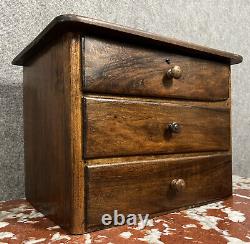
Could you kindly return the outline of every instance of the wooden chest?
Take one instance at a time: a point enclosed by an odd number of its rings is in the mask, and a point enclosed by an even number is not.
[[[44,31],[13,60],[13,64],[24,66],[24,133],[25,153],[26,197],[34,206],[70,232],[76,234],[103,228],[101,220],[103,214],[112,214],[114,210],[124,214],[142,214],[159,215],[175,209],[197,205],[229,196],[232,192],[230,113],[230,65],[242,62],[241,56],[171,39],[161,37],[107,23],[73,15],[64,15],[56,18],[48,25]]]

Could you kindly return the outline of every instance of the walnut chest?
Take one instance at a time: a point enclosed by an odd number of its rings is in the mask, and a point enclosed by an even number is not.
[[[101,220],[103,214],[112,214],[115,209],[124,214],[148,214],[155,216],[173,210],[200,204],[229,196],[232,192],[231,138],[230,127],[230,65],[242,62],[241,56],[172,39],[165,38],[107,23],[73,15],[63,15],[56,18],[13,60],[13,64],[23,66],[25,168],[26,180],[26,197],[33,205],[71,233],[77,234],[105,227]]]

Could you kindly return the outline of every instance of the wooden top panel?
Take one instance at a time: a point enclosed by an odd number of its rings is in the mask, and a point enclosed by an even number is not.
[[[16,56],[12,62],[15,65],[27,65],[30,59],[34,57],[38,52],[52,40],[60,36],[63,32],[72,31],[77,31],[83,34],[102,36],[108,36],[111,38],[121,38],[126,41],[135,42],[142,42],[147,45],[149,44],[165,48],[163,47],[173,48],[177,51],[184,52],[208,59],[214,59],[225,63],[234,64],[242,62],[242,56],[206,47],[170,38],[163,37],[153,34],[105,22],[76,15],[66,14],[68,15],[61,15],[53,19],[45,29],[22,51]]]

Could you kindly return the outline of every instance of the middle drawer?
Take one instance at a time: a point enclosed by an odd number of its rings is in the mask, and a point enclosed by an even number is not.
[[[189,152],[212,151],[221,151],[230,149],[230,111],[225,102],[213,103],[170,101],[156,99],[152,100],[148,99],[136,99],[116,97],[88,96],[84,96],[84,105],[84,158],[112,157],[116,156],[173,153]]]

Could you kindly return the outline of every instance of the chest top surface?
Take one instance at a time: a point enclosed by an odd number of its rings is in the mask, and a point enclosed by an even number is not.
[[[61,15],[53,19],[43,31],[25,48],[16,56],[11,64],[25,66],[44,46],[48,45],[54,39],[66,32],[79,32],[83,35],[92,35],[106,38],[119,39],[126,42],[138,43],[141,45],[148,45],[163,48],[167,48],[172,50],[194,55],[203,58],[215,60],[225,63],[232,64],[236,64],[242,62],[242,56],[235,54],[198,45],[188,42],[181,41],[176,39],[164,37],[150,33],[145,32],[98,20],[88,18],[76,15],[68,14],[65,15]]]

